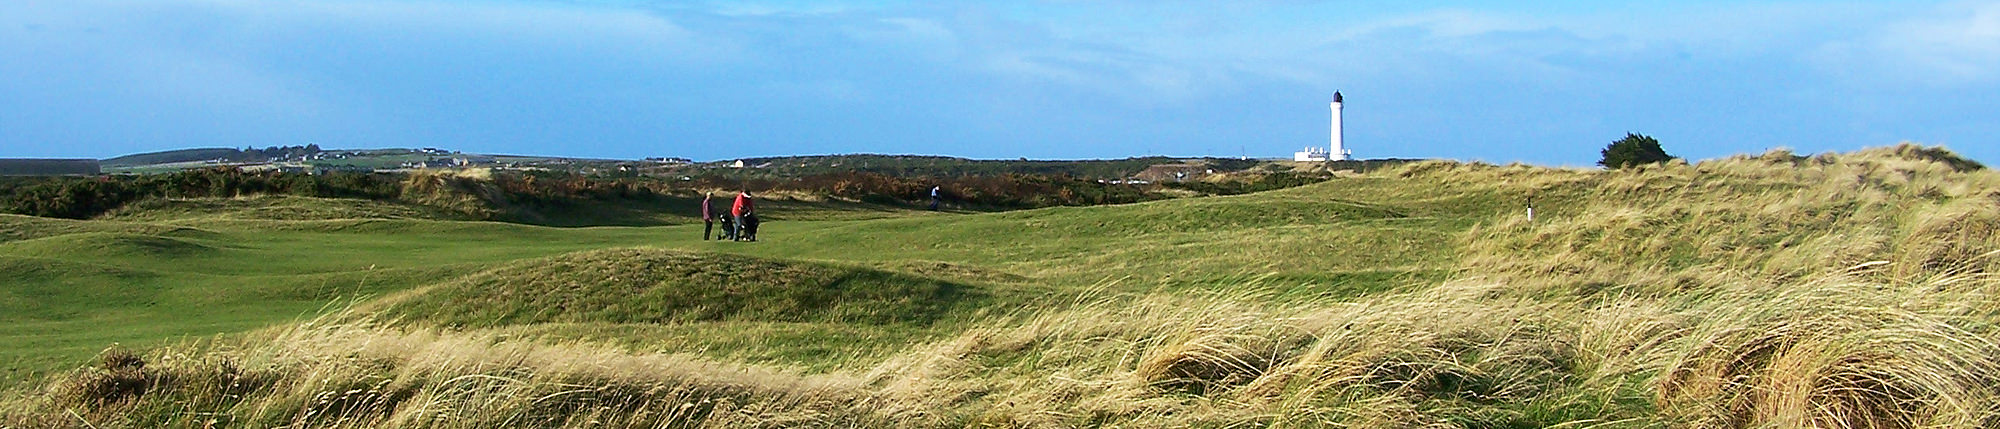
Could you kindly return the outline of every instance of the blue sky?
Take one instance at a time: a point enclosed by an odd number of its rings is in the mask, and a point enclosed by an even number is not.
[[[1335,89],[1346,93],[1348,146],[1361,158],[1438,158],[1589,166],[1603,146],[1631,131],[1654,136],[1673,154],[1699,159],[1788,147],[1805,154],[1908,142],[1944,145],[1988,164],[2000,159],[2000,1],[1744,2],[1477,1],[1473,2],[1023,0],[1019,1],[807,2],[251,0],[13,0],[0,3],[0,157],[99,157],[178,148],[317,144],[331,148],[442,146],[471,152],[621,158],[676,156],[707,160],[791,154],[904,153],[989,158],[1116,158],[1147,155],[1277,157],[1325,141],[1326,101]]]

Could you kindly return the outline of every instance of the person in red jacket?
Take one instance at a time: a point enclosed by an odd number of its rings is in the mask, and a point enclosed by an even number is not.
[[[754,204],[750,195],[747,190],[741,192],[736,196],[731,211],[732,216],[737,227],[740,231],[736,238],[738,240],[753,239],[742,232],[749,232],[744,229],[748,225],[745,221],[746,216],[754,216]]]

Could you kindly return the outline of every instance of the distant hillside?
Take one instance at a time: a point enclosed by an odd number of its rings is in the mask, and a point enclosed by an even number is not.
[[[101,164],[105,167],[130,167],[161,164],[214,160],[237,161],[263,160],[268,158],[317,153],[321,149],[316,145],[271,147],[263,149],[205,148],[174,150],[169,151],[133,154],[103,160]]]
[[[0,176],[45,176],[68,175],[95,175],[100,173],[99,161],[90,159],[0,159]]]

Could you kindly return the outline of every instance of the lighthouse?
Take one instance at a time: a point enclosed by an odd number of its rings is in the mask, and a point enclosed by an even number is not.
[[[1343,161],[1351,159],[1351,152],[1344,147],[1343,136],[1343,95],[1337,91],[1333,95],[1330,104],[1331,113],[1330,122],[1330,146],[1326,149],[1308,147],[1301,151],[1295,153],[1295,161],[1305,162],[1312,161]]]
[[[1343,96],[1337,90],[1333,95],[1330,105],[1331,112],[1330,129],[1330,151],[1327,159],[1335,161],[1343,161],[1351,159],[1351,152],[1344,148],[1343,139]]]

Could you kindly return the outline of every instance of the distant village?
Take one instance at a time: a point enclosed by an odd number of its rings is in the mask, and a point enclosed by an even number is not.
[[[104,160],[86,159],[0,159],[0,176],[89,176],[105,174],[142,174],[217,167],[234,167],[253,172],[274,171],[287,173],[322,174],[333,172],[404,172],[429,169],[476,168],[526,170],[561,170],[588,173],[637,171],[641,169],[691,165],[693,160],[676,157],[651,157],[642,161],[471,154],[437,148],[342,150],[322,150],[314,145],[303,146],[235,149],[197,149],[132,155]]]

